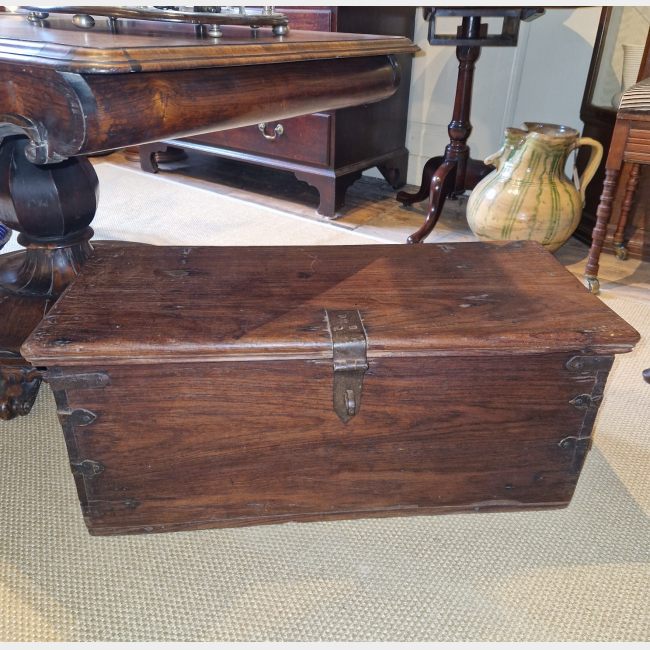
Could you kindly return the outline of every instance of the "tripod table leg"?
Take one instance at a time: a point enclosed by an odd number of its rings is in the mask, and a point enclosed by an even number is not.
[[[411,244],[418,243],[422,243],[432,231],[438,220],[446,199],[448,195],[454,186],[456,178],[457,161],[452,160],[443,162],[433,176],[431,181],[429,197],[430,196],[428,211],[423,226],[415,233],[408,238],[407,242]]]

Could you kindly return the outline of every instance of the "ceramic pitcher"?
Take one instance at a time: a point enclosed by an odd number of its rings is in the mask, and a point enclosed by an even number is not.
[[[597,169],[603,154],[602,144],[590,138],[579,138],[578,130],[558,125],[526,122],[520,129],[510,128],[506,129],[504,146],[500,151],[485,160],[486,164],[495,164],[498,168],[482,180],[473,191],[467,204],[467,219],[472,231],[480,240],[537,240],[550,251],[554,251],[567,241],[577,227],[581,217],[586,188]],[[592,147],[590,160],[579,182],[579,189],[568,179],[564,171],[568,155],[582,144]]]

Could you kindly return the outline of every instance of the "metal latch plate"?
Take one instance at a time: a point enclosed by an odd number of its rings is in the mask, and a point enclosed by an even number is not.
[[[360,312],[356,310],[326,310],[326,317],[332,341],[334,378],[333,391],[333,408],[343,423],[349,422],[353,417],[359,413],[362,392],[363,376],[368,369],[367,352],[367,339]]]

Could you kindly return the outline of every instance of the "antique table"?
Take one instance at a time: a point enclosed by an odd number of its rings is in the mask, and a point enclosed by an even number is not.
[[[131,18],[138,10],[119,9],[126,18],[111,18],[99,6],[73,18],[63,13],[0,14],[0,222],[21,233],[18,240],[27,250],[0,256],[0,416],[3,420],[29,413],[44,374],[24,360],[19,348],[92,254],[92,224],[99,196],[97,176],[85,155],[106,150],[379,101],[392,95],[400,82],[400,69],[393,55],[418,50],[407,38],[349,34],[288,31],[281,20],[260,19],[261,26],[232,26],[215,17],[183,22],[149,22]]]
[[[413,194],[402,191],[397,194],[397,200],[406,206],[429,199],[428,210],[422,227],[406,239],[408,243],[422,243],[431,233],[439,218],[447,198],[455,199],[467,190],[471,190],[495,168],[470,157],[470,147],[466,144],[472,130],[470,118],[474,69],[482,47],[490,46],[509,47],[517,46],[520,22],[533,20],[544,13],[545,9],[534,7],[473,7],[424,7],[424,18],[429,21],[428,38],[430,45],[455,45],[459,64],[457,86],[452,119],[448,127],[450,142],[442,156],[436,156],[428,160],[424,167],[420,189]],[[436,34],[436,17],[463,17],[456,34],[444,35]],[[503,18],[501,34],[488,34],[488,23],[481,23],[482,18]]]

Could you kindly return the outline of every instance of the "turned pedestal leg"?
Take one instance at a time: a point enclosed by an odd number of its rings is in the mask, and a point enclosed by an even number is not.
[[[606,169],[606,174],[602,193],[596,215],[597,221],[592,234],[592,244],[590,250],[585,274],[588,285],[591,292],[597,295],[599,292],[599,283],[597,278],[599,266],[599,260],[601,252],[612,210],[612,202],[616,191],[620,170],[616,169]]]
[[[472,126],[470,120],[473,80],[475,65],[480,55],[480,46],[458,46],[456,50],[459,67],[456,95],[452,120],[448,128],[451,143],[446,147],[444,156],[431,158],[424,167],[421,188],[414,194],[399,192],[396,198],[405,205],[410,205],[429,197],[429,207],[424,224],[420,230],[408,238],[408,243],[420,243],[430,234],[438,220],[445,199],[460,196],[468,189],[473,189],[478,182],[494,168],[479,161],[469,159],[470,149],[467,143],[472,131]],[[463,17],[462,29],[462,39],[478,39],[481,33],[481,16]],[[434,189],[436,187],[444,187],[445,195]],[[448,164],[454,162],[453,168]]]
[[[45,165],[33,165],[24,154],[30,139],[20,136],[11,136],[0,142],[0,221],[20,233],[18,242],[27,248],[23,251],[0,255],[0,418],[5,420],[28,413],[37,394],[42,374],[21,357],[20,347],[60,295],[81,270],[93,251],[89,241],[93,233],[89,225],[94,218],[98,199],[98,180],[93,168],[85,157],[72,158],[60,163]]]
[[[625,237],[625,230],[627,223],[628,217],[631,211],[634,201],[635,192],[639,183],[640,171],[640,164],[634,163],[631,168],[630,174],[627,182],[625,196],[621,208],[620,215],[616,231],[613,238],[613,245],[615,252],[617,258],[623,260],[627,259],[627,250],[624,243]]]

